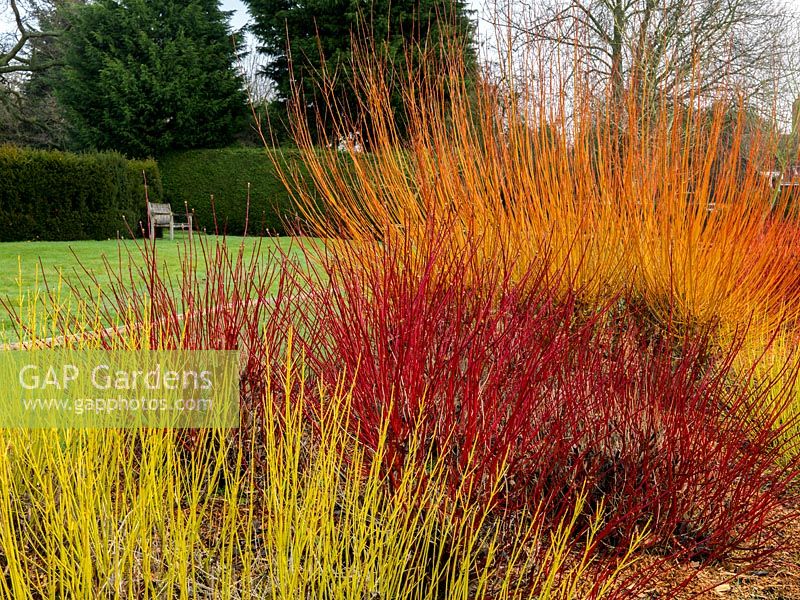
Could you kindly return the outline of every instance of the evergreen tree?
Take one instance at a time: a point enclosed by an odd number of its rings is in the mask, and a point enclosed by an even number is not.
[[[66,36],[65,68],[55,90],[66,108],[77,140],[83,147],[118,150],[132,156],[157,156],[168,150],[225,145],[241,126],[246,106],[243,80],[234,69],[236,55],[227,23],[227,14],[221,11],[216,0],[98,0],[79,9]]]
[[[473,42],[474,26],[465,0],[314,0],[245,0],[255,21],[251,28],[260,42],[259,51],[268,59],[263,74],[274,82],[277,95],[276,103],[284,109],[291,93],[292,78],[299,84],[311,116],[320,117],[326,127],[324,107],[316,103],[323,61],[337,101],[344,110],[353,110],[357,103],[352,83],[352,60],[351,33],[358,35],[368,32],[376,41],[377,48],[399,74],[419,67],[417,54],[411,52],[413,64],[407,64],[408,53],[418,44],[439,44],[445,36],[455,38],[463,50],[465,64],[471,68],[476,64],[476,56]],[[392,92],[392,101],[397,119],[402,118],[402,100],[396,88]]]

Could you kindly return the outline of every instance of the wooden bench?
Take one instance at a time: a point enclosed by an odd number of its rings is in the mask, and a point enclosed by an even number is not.
[[[192,234],[192,227],[193,215],[187,211],[185,215],[180,215],[173,212],[170,204],[166,203],[154,203],[148,202],[148,210],[149,236],[152,241],[155,237],[156,228],[169,229],[169,239],[174,240],[174,229],[186,229],[191,240]]]

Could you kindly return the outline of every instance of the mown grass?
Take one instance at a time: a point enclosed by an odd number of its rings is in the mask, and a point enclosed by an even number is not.
[[[16,242],[0,243],[0,301],[5,301],[19,313],[20,306],[29,306],[29,300],[59,286],[66,291],[73,285],[109,286],[112,272],[124,272],[142,265],[141,240],[109,240],[103,241],[41,242]],[[157,261],[163,274],[176,273],[179,269],[182,257],[186,256],[187,234],[177,233],[174,240],[160,239],[156,242]],[[289,237],[267,238],[230,236],[226,238],[226,246],[233,252],[242,247],[249,253],[259,243],[268,248],[289,252],[293,256],[303,261],[303,254],[295,251],[298,246]],[[0,344],[19,340],[10,316],[6,310],[0,310]],[[200,238],[202,244],[213,246],[220,242],[222,237],[209,235]],[[198,276],[203,277],[204,264],[198,264]],[[264,252],[259,255],[267,260],[272,253]]]

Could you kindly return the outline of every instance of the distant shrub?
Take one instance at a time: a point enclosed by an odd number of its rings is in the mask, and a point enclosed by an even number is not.
[[[138,232],[138,223],[145,212],[144,174],[148,180],[150,200],[159,201],[163,195],[158,165],[153,160],[129,161],[119,154],[110,152],[87,154],[78,154],[28,149],[6,145],[0,148],[0,241],[105,239],[129,235],[129,229]]]
[[[165,201],[170,202],[177,212],[185,206],[194,211],[195,221],[201,229],[234,235],[240,235],[244,233],[282,235],[301,225],[300,213],[275,168],[270,152],[280,152],[279,160],[289,169],[297,169],[301,158],[298,150],[273,151],[262,148],[231,148],[190,150],[170,154],[159,160],[164,185]],[[247,189],[250,182],[250,201],[248,214]],[[304,169],[300,168],[300,178],[306,180]]]

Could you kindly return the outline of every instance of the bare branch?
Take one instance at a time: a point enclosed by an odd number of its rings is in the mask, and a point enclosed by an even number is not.
[[[515,16],[500,25],[521,34],[518,38],[534,44],[549,44],[557,53],[561,48],[563,60],[586,61],[585,75],[605,80],[607,86],[640,85],[643,90],[671,93],[677,98],[690,94],[716,94],[734,86],[752,95],[776,98],[776,94],[786,93],[788,81],[800,81],[800,61],[787,59],[797,55],[800,44],[797,33],[792,30],[792,17],[779,0],[551,0],[521,4],[516,0],[504,0],[514,5],[514,10],[496,12]]]
[[[9,0],[11,8],[13,12],[17,30],[15,42],[7,49],[2,50],[0,54],[0,74],[9,73],[32,72],[42,71],[61,64],[61,61],[55,60],[39,61],[31,58],[31,45],[37,40],[51,39],[59,36],[64,32],[59,30],[45,31],[32,28],[23,16],[16,0]]]

